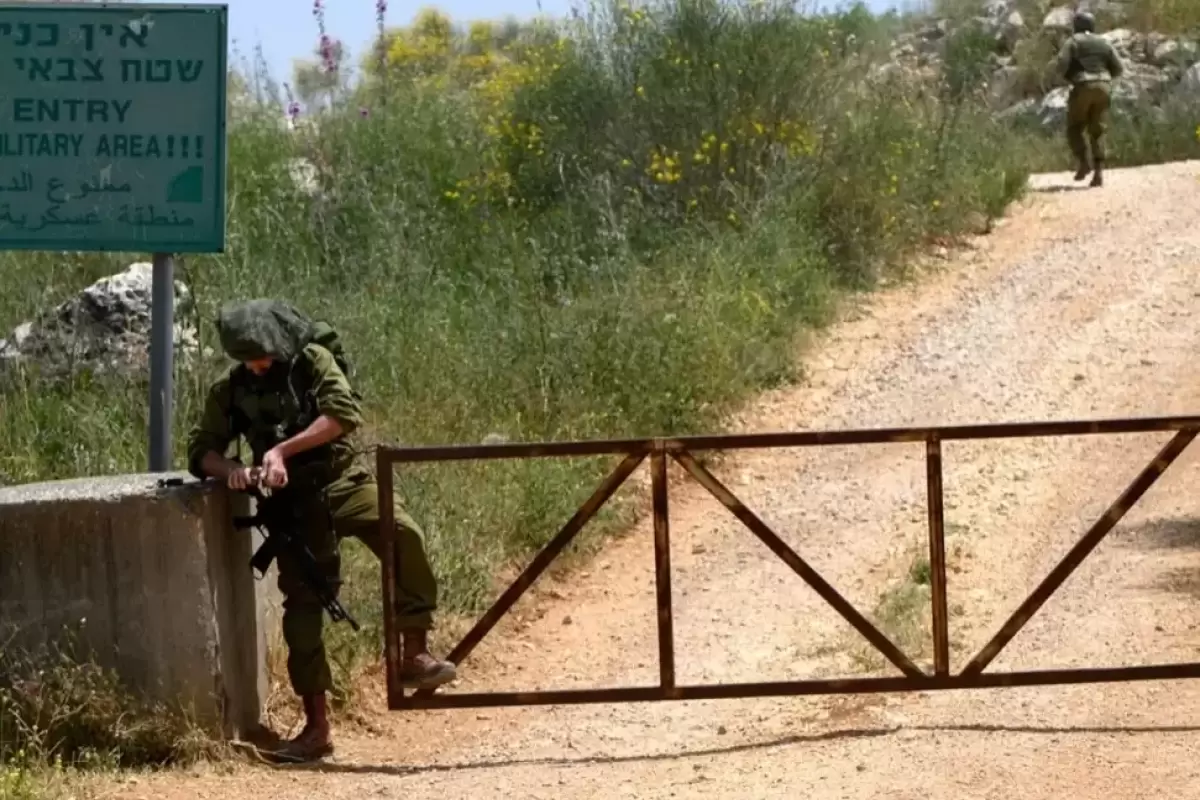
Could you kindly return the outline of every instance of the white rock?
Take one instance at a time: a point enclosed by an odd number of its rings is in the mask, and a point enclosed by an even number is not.
[[[1151,57],[1152,63],[1160,67],[1175,66],[1190,67],[1200,60],[1200,49],[1194,41],[1169,40],[1160,44],[1155,48]]]
[[[1051,10],[1045,17],[1042,24],[1043,29],[1054,31],[1070,32],[1073,27],[1074,11],[1069,7],[1059,7]]]
[[[147,369],[152,303],[153,266],[148,262],[138,262],[119,273],[100,279],[72,298],[20,325],[0,345],[0,365],[34,359],[47,376],[61,376],[86,368],[101,372],[115,371],[124,374]],[[175,314],[174,338],[177,346],[181,346],[185,357],[195,350],[199,340],[197,333],[186,320],[192,309],[192,296],[187,286],[176,279],[174,288]]]
[[[1043,126],[1054,126],[1061,125],[1066,114],[1069,89],[1065,87],[1057,87],[1049,92],[1041,101],[1038,114]]]
[[[1137,57],[1144,53],[1144,41],[1140,35],[1129,29],[1119,28],[1102,33],[1101,36],[1111,44],[1118,51],[1118,55],[1124,58]]]
[[[321,191],[316,168],[311,162],[303,158],[293,158],[288,161],[286,167],[290,181],[302,192],[311,196],[317,196]]]
[[[1176,89],[1176,94],[1182,98],[1191,99],[1200,99],[1200,64],[1196,64],[1189,68],[1184,74],[1182,79]]]

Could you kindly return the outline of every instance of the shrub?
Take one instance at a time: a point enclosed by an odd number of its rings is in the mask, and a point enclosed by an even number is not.
[[[138,696],[123,685],[115,671],[98,664],[81,645],[77,632],[69,629],[32,647],[8,625],[0,634],[0,800],[51,800],[79,796],[85,771],[187,764],[218,754],[218,746],[210,732],[195,724],[185,710]]]

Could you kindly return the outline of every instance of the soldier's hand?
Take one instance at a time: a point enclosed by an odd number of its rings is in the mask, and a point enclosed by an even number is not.
[[[227,484],[230,489],[241,492],[257,482],[252,470],[247,467],[239,467],[229,472],[227,480]]]
[[[282,455],[275,450],[269,450],[263,457],[262,467],[265,485],[271,488],[280,488],[286,486],[288,482],[287,472]]]

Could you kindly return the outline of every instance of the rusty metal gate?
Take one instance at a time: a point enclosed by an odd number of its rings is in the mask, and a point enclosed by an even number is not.
[[[376,455],[382,531],[386,543],[382,572],[386,645],[385,653],[388,702],[390,710],[678,700],[917,691],[1188,678],[1200,677],[1200,663],[1001,672],[983,671],[1200,432],[1200,416],[1133,419],[724,435],[604,441],[413,447],[379,446]],[[621,462],[446,657],[457,665],[464,660],[643,461],[650,458],[656,573],[659,685],[638,687],[450,694],[424,688],[407,695],[398,683],[399,659],[394,609],[393,464],[465,460],[592,456],[605,454],[624,455]],[[950,674],[944,534],[941,442],[946,441],[1138,433],[1171,430],[1177,432],[958,674]],[[934,656],[932,675],[920,669],[893,642],[858,611],[691,454],[700,451],[875,444],[923,443],[925,448]],[[740,520],[902,673],[897,676],[678,686],[675,678],[666,460],[669,456]]]

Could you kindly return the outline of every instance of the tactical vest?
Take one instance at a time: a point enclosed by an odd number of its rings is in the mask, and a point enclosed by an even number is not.
[[[319,415],[315,394],[311,388],[312,378],[307,357],[301,354],[289,364],[276,363],[265,377],[256,376],[240,363],[230,372],[230,429],[244,435],[251,448],[254,466],[260,465],[264,454],[277,444],[305,430]],[[299,465],[331,461],[332,449],[328,443],[300,454],[289,460],[289,472],[293,462]]]
[[[1071,38],[1074,43],[1073,55],[1066,72],[1067,80],[1073,84],[1099,82],[1109,82],[1114,78],[1109,70],[1108,58],[1112,50],[1110,43],[1102,37],[1093,33],[1075,33]]]

